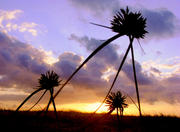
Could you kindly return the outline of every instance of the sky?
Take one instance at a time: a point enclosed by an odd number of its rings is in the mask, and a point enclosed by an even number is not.
[[[144,39],[139,39],[140,45],[136,39],[133,44],[134,47],[136,68],[142,109],[142,113],[146,115],[150,114],[155,115],[160,114],[180,116],[180,51],[180,17],[179,0],[145,0],[88,0],[33,0],[29,1],[19,0],[1,0],[0,3],[0,108],[5,109],[14,109],[31,93],[37,88],[40,74],[44,73],[49,70],[54,70],[64,82],[72,73],[93,50],[104,41],[115,35],[111,30],[90,24],[92,22],[108,26],[111,26],[110,22],[117,11],[128,6],[132,12],[140,11],[147,20],[147,25],[146,30],[149,32]],[[86,64],[61,92],[55,100],[58,110],[75,110],[85,112],[93,112],[98,106],[105,96],[111,84],[120,63],[129,43],[128,37],[124,36],[114,41],[102,50]],[[137,104],[135,88],[133,81],[133,73],[131,61],[131,55],[130,52],[116,83],[112,91],[114,92],[121,90],[123,94],[132,97]],[[123,111],[129,115],[137,115],[138,111],[135,106],[127,96],[127,102],[130,106]],[[42,109],[48,102],[49,96],[48,93],[34,109],[35,110]],[[29,109],[42,93],[42,92],[35,96],[24,105],[22,109]],[[98,112],[106,112],[108,108],[104,105]]]

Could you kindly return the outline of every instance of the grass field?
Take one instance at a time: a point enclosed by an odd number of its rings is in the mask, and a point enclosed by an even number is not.
[[[76,112],[71,111],[67,112],[58,112],[58,118],[60,119],[56,120],[56,119],[53,112],[48,112],[48,113],[45,117],[44,113],[38,112],[25,112],[27,111],[21,112],[17,112],[5,110],[1,110],[0,113],[0,122],[1,132],[22,132],[20,131],[26,132],[30,132],[28,131],[35,132],[114,132],[118,131],[127,132],[163,132],[167,131],[171,132],[180,131],[179,124],[180,126],[180,118],[176,117],[162,116],[145,116],[141,118],[134,116],[125,116],[121,119],[119,123],[118,122],[115,115],[111,115],[97,114],[93,116],[91,115],[93,114]]]

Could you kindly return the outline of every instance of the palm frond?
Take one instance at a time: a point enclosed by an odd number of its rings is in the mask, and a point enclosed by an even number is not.
[[[144,38],[145,34],[148,33],[145,29],[146,27],[146,18],[144,18],[140,12],[130,12],[128,7],[127,6],[126,10],[122,9],[120,9],[120,12],[117,12],[113,19],[111,21],[111,26],[112,24],[111,28],[113,32],[115,32],[123,34],[129,36],[131,36],[138,39],[139,38]]]

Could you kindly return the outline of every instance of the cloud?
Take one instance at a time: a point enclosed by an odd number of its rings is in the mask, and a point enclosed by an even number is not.
[[[122,61],[123,55],[119,55],[117,52],[117,46],[113,44],[110,44],[107,46],[95,56],[95,59],[105,65],[105,67],[114,67],[112,68],[117,69],[119,63],[121,59]],[[91,52],[96,48],[103,42],[94,38],[90,38],[90,40],[87,36],[81,37],[79,37],[73,34],[70,37],[71,40],[74,40],[78,42],[86,48],[86,50],[91,51]],[[138,75],[140,82],[140,83],[144,84],[151,83],[150,80],[142,71],[141,65],[137,62],[136,63],[136,71]],[[122,70],[123,70],[130,79],[133,80],[133,76],[132,76],[133,71],[132,70],[131,61],[126,61],[124,65]]]
[[[142,66],[136,61],[135,60],[136,74],[138,83],[142,85],[149,85],[153,84],[153,79],[150,77],[144,72],[143,71]],[[131,62],[127,62],[126,64],[125,62],[123,69],[124,73],[128,76],[129,79],[131,79],[131,81],[134,81],[134,77],[133,72],[132,64]]]
[[[135,60],[137,78],[138,80],[141,98],[142,98],[143,102],[149,103],[153,103],[157,101],[164,101],[169,103],[173,103],[177,101],[179,102],[180,101],[179,97],[175,92],[178,88],[180,84],[178,83],[179,81],[178,73],[178,69],[177,69],[180,63],[176,63],[176,65],[174,65],[176,61],[179,58],[169,59],[169,62],[166,62],[166,64],[157,64],[156,62],[150,61],[150,63],[145,63],[141,64]],[[91,72],[91,73],[96,72],[95,77],[97,76],[102,78],[103,75],[108,69],[110,67],[113,69],[114,73],[109,76],[108,75],[109,81],[105,82],[101,82],[106,84],[105,87],[110,86],[115,74],[119,63],[119,60],[122,60],[123,55],[118,55],[117,52],[117,48],[113,47],[112,43],[106,49],[105,48],[90,61],[90,64],[87,64],[87,68],[89,66],[93,69],[92,71],[88,70],[87,69],[86,73]],[[131,59],[128,58],[124,64],[122,71],[119,77],[114,89],[121,89],[127,93],[134,98],[136,98],[135,88],[134,83],[133,71],[132,66]],[[100,43],[100,41],[94,38],[88,38],[87,36],[81,37],[79,37],[73,34],[69,39],[74,40],[81,44],[80,45],[85,47],[87,51],[91,51],[92,52]],[[163,68],[170,69],[169,74],[168,76],[165,76],[166,70],[164,72]],[[104,91],[99,92],[95,89],[98,95],[100,96],[104,96]],[[116,56],[112,58],[107,56]],[[172,65],[168,63],[173,63],[173,65]],[[103,71],[99,73],[98,71]],[[173,80],[174,81],[169,81],[169,80]],[[100,87],[103,88],[103,85]],[[94,70],[97,69],[99,70]],[[95,85],[97,84],[92,84]]]
[[[161,74],[161,71],[158,69],[153,67],[152,66],[150,70],[155,73],[160,74]]]
[[[156,51],[156,55],[158,56],[162,55],[162,52],[160,51]]]
[[[63,78],[67,78],[68,77],[74,72],[76,68],[79,64],[81,60],[81,57],[77,55],[73,54],[75,53],[68,52],[67,52],[63,53],[63,54],[59,56],[59,61],[57,61],[54,65],[54,66],[56,70]]]
[[[160,38],[158,39],[165,37],[170,37],[176,34],[178,31],[180,27],[179,26],[176,19],[177,19],[175,15],[170,11],[166,9],[159,9],[153,10],[143,9],[142,11],[143,15],[147,18],[147,31],[149,32],[149,36],[151,37]]]
[[[10,11],[0,10],[0,27],[1,31],[5,32],[6,33],[14,31],[30,33],[33,36],[37,36],[41,31],[41,26],[33,22],[23,22],[19,24],[18,24],[11,20],[15,20],[24,12],[21,10],[14,10]]]
[[[37,49],[27,44],[21,42],[3,33],[0,33],[0,74],[0,91],[9,89],[16,89],[16,91],[22,91],[18,94],[7,93],[2,95],[2,98],[7,101],[8,97],[12,95],[8,100],[13,100],[17,97],[24,99],[25,95],[33,91],[33,90],[37,85],[40,74],[45,72],[49,69],[51,69],[58,73],[61,79],[66,80],[75,70],[80,64],[83,60],[83,57],[80,56],[71,52],[65,52],[59,55],[58,60],[50,65],[43,60],[47,57],[47,53],[40,49]],[[104,97],[108,90],[113,80],[118,67],[119,63],[123,56],[117,53],[117,47],[111,44],[107,47],[89,61],[74,77],[66,87],[65,87],[61,96],[58,96],[57,100],[63,100],[62,104],[63,103],[70,103],[82,100],[87,103],[95,100],[100,101]],[[164,78],[159,78],[159,76],[151,73],[157,73],[161,75],[163,71],[160,67],[153,67],[150,65],[149,69],[144,69],[144,65],[136,61],[136,66],[137,76],[139,84],[139,89],[141,97],[142,102],[151,103],[158,101],[163,101],[171,103],[178,102],[180,101],[178,89],[179,89],[179,80],[180,80],[178,71],[177,66],[173,67],[177,70],[172,70],[171,74]],[[133,80],[133,74],[132,70],[131,59],[128,58],[124,65],[122,70],[115,85],[114,90],[121,89],[130,95],[131,97],[136,98],[136,94],[134,85]],[[98,40],[94,38],[83,37],[73,36],[76,38],[72,39],[77,41],[89,51],[95,49],[91,47],[92,42],[97,42],[94,47],[98,46]],[[107,76],[108,79],[104,79],[103,76]],[[109,57],[107,56],[117,56],[115,57]],[[72,98],[65,99],[70,96]],[[179,63],[175,64],[179,66]],[[178,58],[174,58],[175,60]]]
[[[114,44],[110,44],[104,48],[98,53],[97,53],[96,57],[100,60],[102,61],[103,60],[105,65],[107,64],[114,65],[112,64],[117,64],[119,60],[119,56],[116,50],[118,49],[118,46]],[[90,51],[91,52],[96,49],[99,45],[103,43],[104,41],[99,40],[94,38],[88,38],[87,36],[79,37],[74,34],[71,34],[70,38],[68,39],[73,40],[74,40],[81,44],[81,46],[85,47],[87,51]]]
[[[83,0],[79,0],[73,1],[75,0],[69,0],[75,7],[84,9],[85,10],[90,12],[91,13],[95,16],[100,17],[98,16],[103,16],[104,12],[108,13],[107,12],[107,11],[112,13],[114,11],[120,8],[119,7],[120,4],[118,0],[112,0],[114,1],[106,0],[89,0],[91,1]]]
[[[17,18],[19,14],[23,13],[23,11],[21,10],[16,10],[10,11],[0,10],[0,27],[5,27],[3,25],[3,21],[7,21],[9,20],[16,19]]]
[[[36,86],[36,80],[40,73],[46,72],[48,69],[48,64],[47,64],[43,61],[46,54],[41,51],[38,50],[27,44],[21,42],[12,37],[8,36],[0,31],[0,63],[1,61],[0,68],[0,75],[2,76],[0,80],[0,86],[5,88],[8,87],[13,88],[13,87],[25,89],[28,89]]]
[[[179,74],[179,68],[180,64],[179,57],[172,57],[174,58],[170,58],[166,60],[162,60],[164,61],[162,62],[159,60],[150,60],[142,63],[142,66],[143,70],[147,72],[147,73],[152,75],[158,78],[159,79],[164,79],[172,76],[172,74]]]
[[[32,34],[33,36],[37,36],[38,32],[38,29],[37,31],[38,24],[34,23],[35,22],[27,23],[29,22],[25,22],[21,24],[18,28],[19,32],[28,32]]]
[[[101,79],[103,68],[104,68],[102,63],[101,66],[98,62],[94,61],[90,61],[86,66],[87,67],[83,67],[72,80],[70,84],[71,84],[78,89],[79,88],[89,89],[95,87],[97,87],[98,84],[100,87],[105,86],[103,85],[107,83],[106,81]],[[59,61],[57,62],[53,65],[56,72],[60,74],[63,79],[67,79],[75,70],[80,64],[83,58],[73,53],[67,52],[65,52],[59,56]]]
[[[138,11],[140,10],[145,18],[147,18],[147,31],[149,32],[146,36],[150,39],[160,39],[164,37],[171,37],[178,34],[179,32],[180,27],[179,22],[174,14],[174,13],[167,9],[161,9],[163,8],[157,9],[152,9],[142,8],[140,9],[135,6],[133,7],[129,7],[130,9],[134,11]],[[118,0],[113,1],[107,0],[93,0],[89,1],[83,0],[79,0],[73,1],[75,0],[68,0],[77,8],[83,10],[87,12],[89,11],[91,16],[92,13],[97,19],[102,17],[107,18],[107,16],[111,19],[112,19],[114,14],[122,8],[126,8],[123,4],[123,2],[120,3]]]

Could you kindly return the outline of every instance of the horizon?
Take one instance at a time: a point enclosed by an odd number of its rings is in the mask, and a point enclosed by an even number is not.
[[[137,75],[142,111],[142,115],[155,115],[159,114],[176,116],[180,117],[180,52],[179,53],[180,46],[178,43],[180,40],[180,8],[179,10],[180,1],[175,0],[169,1],[160,1],[150,0],[146,1],[138,0],[124,2],[119,0],[109,1],[110,0],[89,1],[79,0],[75,1],[71,0],[53,1],[43,0],[26,2],[22,0],[13,0],[0,1],[0,108],[5,109],[15,110],[25,98],[37,88],[39,76],[49,70],[54,70],[64,82],[75,70],[92,51],[104,41],[116,34],[110,30],[90,24],[95,23],[107,26],[111,26],[111,21],[116,12],[121,8],[125,9],[127,5],[132,12],[140,11],[147,20],[147,26],[146,28],[149,33],[145,35],[145,39],[139,39],[140,43],[136,40],[133,42]],[[129,43],[128,36],[123,36],[112,42],[93,57],[73,78],[57,97],[55,101],[58,110],[73,110],[83,112],[94,112],[103,100],[108,91]],[[125,95],[130,96],[137,103],[135,86],[134,85],[132,64],[130,52],[128,56],[112,91],[115,92],[119,90]],[[124,115],[138,115],[138,110],[129,98],[127,98],[128,107],[124,111]],[[47,105],[49,98],[49,92],[33,110],[40,110]],[[23,106],[21,110],[26,110],[34,104],[42,92],[36,95]],[[107,112],[107,108],[104,104],[98,113]],[[58,89],[59,88],[55,88],[55,93]]]

